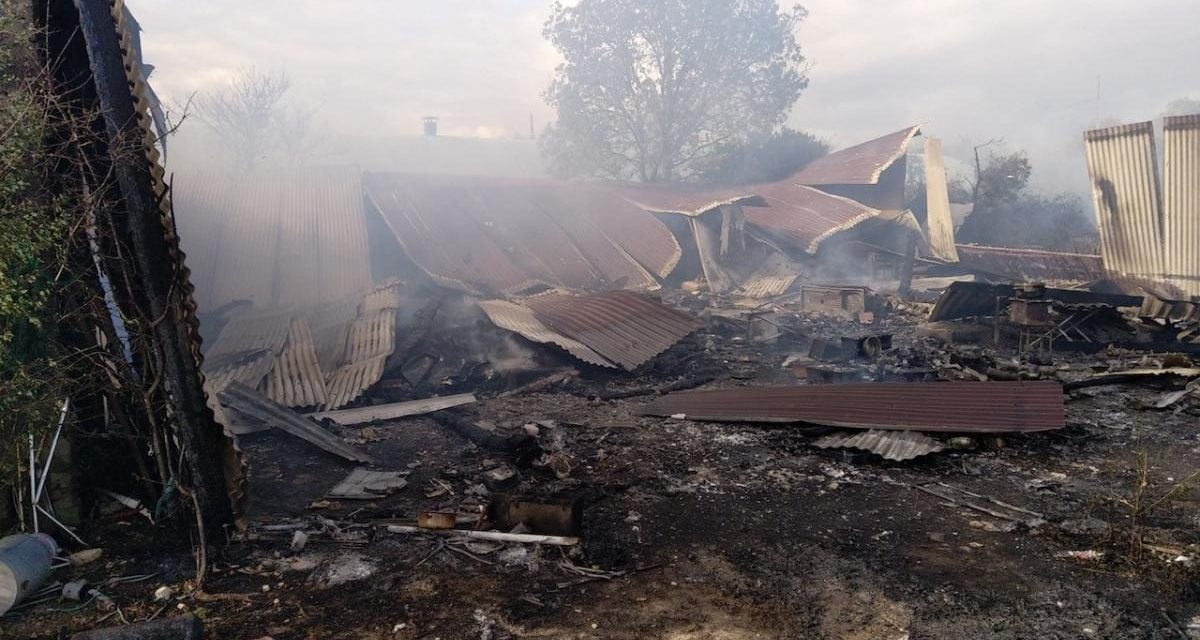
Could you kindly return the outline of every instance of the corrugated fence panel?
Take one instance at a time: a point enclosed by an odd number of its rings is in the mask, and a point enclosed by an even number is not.
[[[1144,122],[1084,132],[1089,173],[1101,235],[1101,251],[1106,269],[1118,275],[1161,278],[1164,272],[1163,251],[1164,221],[1152,122]]]
[[[1200,296],[1200,114],[1164,118],[1164,193],[1166,220],[1166,238],[1164,269],[1170,280],[1190,296]]]
[[[959,258],[955,245],[954,228],[950,207],[949,194],[942,150],[941,139],[926,137],[924,144],[924,157],[927,217],[925,229],[932,257],[947,262],[957,262]]]

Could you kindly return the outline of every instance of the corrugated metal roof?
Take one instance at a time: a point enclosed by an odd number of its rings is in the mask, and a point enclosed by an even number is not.
[[[279,404],[291,407],[305,407],[323,405],[327,400],[325,381],[315,353],[311,334],[307,325],[302,319],[296,318],[291,321],[285,345],[275,359],[274,365],[267,377],[266,386],[266,396]]]
[[[514,294],[539,286],[594,290],[617,287],[657,289],[657,279],[669,274],[681,256],[681,249],[670,231],[650,214],[603,187],[546,180],[388,174],[366,174],[367,193],[413,261],[439,283],[472,293]]]
[[[607,367],[616,366],[583,344],[549,329],[538,320],[530,308],[504,300],[487,300],[478,303],[492,322],[499,327],[519,334],[529,340],[544,344],[554,344],[562,348],[578,359],[591,364]]]
[[[703,190],[689,189],[686,185],[672,186],[644,185],[621,185],[612,187],[620,196],[647,211],[658,213],[673,213],[688,216],[698,216],[721,206],[754,200],[758,198],[754,191],[756,187],[743,187],[725,190]]]
[[[960,266],[965,270],[1020,280],[1054,280],[1087,282],[1102,279],[1105,275],[1100,255],[974,245],[957,245]]]
[[[613,291],[604,293],[580,296],[551,292],[522,299],[516,304],[500,300],[484,301],[481,306],[497,326],[515,331],[534,341],[559,345],[576,357],[593,364],[630,370],[651,359],[701,326],[694,318],[670,308],[645,295],[629,291]]]
[[[877,184],[883,171],[905,154],[908,144],[920,131],[920,126],[914,126],[826,155],[811,162],[787,181],[791,183],[816,186],[825,185],[854,185]]]
[[[747,221],[771,237],[795,246],[810,254],[815,254],[823,240],[840,231],[845,231],[866,220],[879,215],[879,211],[844,197],[832,195],[811,187],[782,183],[758,186],[763,206],[742,206]]]
[[[1200,115],[1164,117],[1164,181],[1165,227],[1164,270],[1171,282],[1179,287],[1189,296],[1200,296]]]
[[[355,167],[324,167],[234,176],[204,173],[179,175],[174,181],[174,206],[178,227],[193,270],[199,302],[206,310],[239,299],[253,300],[258,308],[315,306],[371,285],[370,264],[360,173]]]
[[[879,455],[887,460],[902,461],[945,450],[945,445],[940,441],[915,431],[895,431],[871,429],[865,432],[844,432],[827,435],[813,442],[813,446],[824,449],[831,448],[848,448],[865,450]]]
[[[1019,432],[1058,429],[1064,426],[1064,402],[1061,384],[1049,381],[1026,382],[966,382],[829,384],[786,387],[751,387],[674,393],[650,403],[642,411],[642,415],[679,416],[695,420],[779,423],[801,422],[853,428],[986,433]]]
[[[1153,127],[1151,121],[1087,131],[1084,136],[1089,172],[1101,236],[1101,253],[1107,270],[1121,276],[1161,278],[1163,273],[1164,217],[1159,183]]]
[[[926,137],[924,143],[924,156],[926,199],[926,226],[924,230],[931,257],[947,262],[957,262],[959,258],[955,244],[954,225],[950,208],[949,194],[941,140],[933,137]]]

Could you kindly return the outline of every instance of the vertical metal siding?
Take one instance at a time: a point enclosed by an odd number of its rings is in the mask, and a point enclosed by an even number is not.
[[[1084,135],[1089,172],[1101,235],[1101,251],[1106,269],[1116,274],[1160,279],[1164,272],[1163,254],[1164,218],[1159,182],[1152,122],[1143,122],[1088,131]]]
[[[941,139],[928,137],[924,141],[924,159],[927,208],[926,229],[931,255],[935,258],[948,262],[958,262],[959,258],[955,245],[954,228],[950,207],[947,179],[942,152]]]
[[[1200,296],[1200,114],[1164,118],[1164,174],[1165,228],[1164,271],[1170,281],[1190,296]]]

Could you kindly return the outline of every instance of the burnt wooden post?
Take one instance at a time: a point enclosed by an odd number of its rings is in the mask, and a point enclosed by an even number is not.
[[[150,346],[159,365],[169,423],[188,462],[190,477],[178,480],[194,494],[209,541],[220,540],[223,526],[234,521],[225,475],[225,437],[206,402],[200,371],[198,326],[187,271],[180,254],[165,188],[155,172],[159,170],[148,133],[140,120],[133,82],[126,67],[131,57],[123,50],[114,11],[120,11],[120,3],[96,0],[45,0],[40,8],[48,30],[60,33],[62,51],[48,50],[47,59],[60,61],[55,71],[64,99],[97,115],[93,127],[105,144],[78,150],[94,164],[110,169],[116,186],[106,196],[111,202],[112,241],[131,249],[126,268],[135,275],[127,298],[150,322]],[[76,55],[81,45],[87,56]]]

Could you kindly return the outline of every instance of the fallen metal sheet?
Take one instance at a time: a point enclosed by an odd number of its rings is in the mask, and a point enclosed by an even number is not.
[[[429,398],[418,400],[384,404],[358,408],[319,412],[306,415],[314,419],[330,419],[342,425],[354,425],[378,421],[392,420],[408,416],[420,415],[475,402],[477,398],[471,393]]]
[[[360,171],[350,166],[283,170],[232,176],[212,173],[181,174],[173,180],[174,214],[196,288],[196,296],[202,309],[214,309],[233,300],[252,300],[257,307],[308,307],[328,302],[371,285],[370,259]]]
[[[346,338],[343,365],[330,373],[325,383],[330,390],[324,409],[332,409],[343,406],[357,398],[380,379],[387,359],[395,349],[396,311],[394,306],[367,312],[354,321]],[[372,304],[380,304],[379,299]]]
[[[790,290],[802,273],[801,268],[782,254],[777,252],[771,254],[756,271],[741,281],[735,293],[741,296],[758,299],[769,298],[782,295]]]
[[[954,225],[950,208],[948,185],[942,150],[941,139],[926,137],[924,144],[924,156],[926,199],[926,219],[925,232],[931,257],[947,262],[956,262],[960,259],[955,244]]]
[[[813,161],[787,180],[797,184],[818,186],[823,185],[855,185],[878,184],[882,172],[903,156],[909,143],[920,131],[920,126],[912,126],[867,142],[834,152]]]
[[[1165,223],[1159,182],[1153,124],[1149,122],[1137,123],[1087,131],[1084,136],[1089,173],[1101,237],[1101,252],[1106,270],[1118,275],[1158,279],[1163,278],[1163,233]]]
[[[775,240],[789,244],[810,254],[815,254],[823,241],[836,233],[849,230],[864,221],[879,215],[880,211],[844,197],[828,194],[815,188],[783,182],[755,187],[762,199],[758,206],[747,202],[742,208],[747,222],[760,232]]]
[[[368,359],[344,365],[330,374],[326,381],[328,402],[321,409],[333,409],[343,406],[357,398],[367,389],[380,380],[383,374],[388,356],[378,356]]]
[[[646,295],[628,291],[612,291],[588,296],[571,296],[559,294],[538,295],[525,299],[522,303],[531,309],[540,322],[549,328],[583,344],[617,366],[630,370],[651,359],[701,327],[700,323],[692,317],[668,307]]]
[[[369,500],[382,498],[407,486],[407,481],[401,472],[372,471],[362,468],[356,468],[327,493],[327,497],[338,499],[358,499]]]
[[[316,358],[312,337],[307,324],[301,319],[292,319],[284,347],[275,359],[273,367],[267,377],[266,394],[268,398],[285,406],[292,407],[308,407],[322,405],[327,402],[325,377]]]
[[[216,358],[207,358],[204,363],[206,386],[214,392],[224,389],[231,381],[236,381],[256,389],[274,365],[275,355],[270,349],[259,349],[259,350]]]
[[[658,280],[671,272],[683,253],[671,232],[652,215],[601,186],[545,180],[371,173],[364,176],[368,198],[377,208],[411,259],[437,282],[470,293],[515,295],[539,286],[596,291],[616,287],[658,289]]]
[[[218,394],[219,401],[227,407],[302,439],[328,452],[348,460],[369,463],[374,462],[373,458],[346,443],[324,429],[316,422],[270,400],[249,387],[233,382]]]
[[[833,448],[848,448],[864,450],[877,454],[887,460],[902,461],[945,450],[945,445],[940,441],[915,431],[893,431],[872,429],[865,432],[846,432],[827,435],[813,442],[813,446],[824,449]]]
[[[937,322],[972,317],[988,317],[994,315],[997,305],[997,298],[1001,301],[999,306],[1002,314],[1007,307],[1006,301],[1015,296],[1015,287],[1011,285],[976,282],[953,282],[941,295],[930,314],[927,322]],[[1117,307],[1141,307],[1143,297],[1118,294],[1106,294],[1080,290],[1047,288],[1044,293],[1045,298],[1066,304],[1096,304]]]
[[[710,421],[785,423],[801,422],[851,428],[977,433],[995,433],[1037,431],[1063,428],[1065,419],[1062,385],[1051,381],[1026,382],[967,382],[834,384],[787,387],[750,387],[675,393],[654,401],[641,410],[640,414]]]
[[[970,272],[1022,281],[1028,280],[1047,281],[1065,281],[1088,282],[1102,279],[1105,275],[1101,255],[1084,254],[1038,250],[959,244],[957,248],[960,268]]]
[[[537,319],[530,308],[504,300],[487,300],[479,302],[480,306],[496,326],[519,334],[529,340],[543,344],[553,344],[562,348],[575,357],[590,364],[606,367],[614,367],[615,365],[582,343],[560,334],[548,328]]]
[[[212,345],[205,350],[206,368],[208,360],[220,360],[224,357],[236,356],[251,352],[264,350],[279,353],[286,341],[293,312],[280,310],[274,310],[269,312],[252,312],[238,314],[229,319]]]
[[[1164,202],[1165,222],[1164,271],[1170,281],[1181,289],[1189,296],[1200,297],[1200,115],[1164,117]]]

